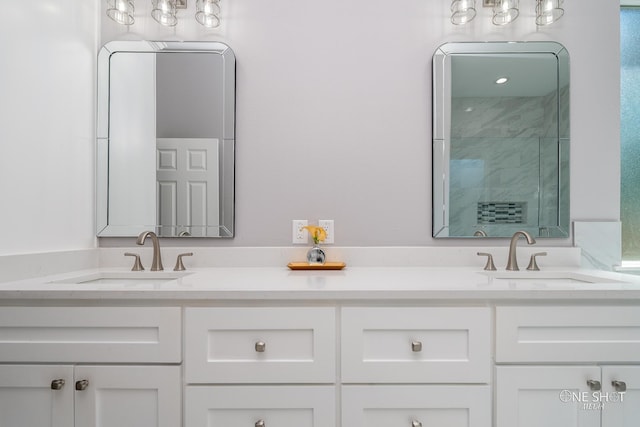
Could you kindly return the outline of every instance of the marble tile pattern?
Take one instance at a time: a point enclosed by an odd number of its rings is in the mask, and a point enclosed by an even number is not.
[[[560,184],[568,186],[568,175],[558,180],[558,161],[562,151],[558,143],[557,108],[556,93],[541,97],[453,98],[452,103],[452,117],[449,190],[450,198],[450,236],[471,236],[480,227],[490,236],[499,229],[502,236],[522,229],[538,234],[542,225],[557,225],[559,204],[558,192]],[[500,225],[478,224],[478,203],[519,203],[526,208],[521,223]]]
[[[581,267],[586,268],[593,268],[602,270],[611,271],[617,266],[621,265],[622,256],[621,251],[621,223],[618,221],[577,221],[573,223],[574,239],[574,245],[581,249]]]

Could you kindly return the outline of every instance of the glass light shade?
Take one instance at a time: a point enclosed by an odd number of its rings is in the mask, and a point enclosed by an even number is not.
[[[152,2],[153,8],[151,14],[154,20],[164,26],[174,26],[177,24],[176,9],[176,4],[175,0],[153,0]]]
[[[475,0],[453,0],[451,4],[451,22],[456,25],[463,25],[473,20],[476,15]]]
[[[133,0],[107,0],[107,9],[106,13],[109,18],[118,23],[124,25],[132,25],[134,22],[134,4]]]
[[[196,5],[196,12],[195,17],[198,23],[206,27],[211,28],[217,28],[220,24],[220,11],[219,0],[197,0]]]
[[[536,11],[536,25],[548,25],[553,23],[562,17],[564,13],[563,4],[563,0],[537,0]]]
[[[496,0],[493,10],[494,13],[492,21],[495,25],[500,25],[500,26],[508,24],[514,21],[518,17],[519,13],[518,0]]]

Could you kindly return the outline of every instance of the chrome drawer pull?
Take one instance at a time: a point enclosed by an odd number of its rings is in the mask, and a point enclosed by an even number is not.
[[[411,424],[412,427],[422,427],[422,423],[421,422],[417,420],[413,420]]]
[[[413,352],[421,352],[422,350],[422,342],[418,341],[413,341],[411,345],[411,348]]]
[[[265,427],[265,424],[264,420],[259,420],[255,423],[255,427]]]
[[[627,388],[626,383],[623,381],[618,381],[614,380],[613,382],[612,380],[612,385],[614,388],[616,392],[626,392]]]
[[[587,384],[589,387],[591,391],[597,391],[601,390],[601,385],[600,381],[594,380],[587,380]]]
[[[83,391],[87,389],[89,385],[89,381],[87,380],[80,380],[75,383],[75,389],[78,391]]]
[[[56,379],[51,382],[51,389],[54,390],[61,390],[65,384],[65,380],[63,379]]]
[[[259,341],[255,343],[255,351],[260,353],[265,352],[266,348],[266,343],[262,341]]]

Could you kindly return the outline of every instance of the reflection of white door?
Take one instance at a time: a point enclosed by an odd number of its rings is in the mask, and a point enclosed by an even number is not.
[[[192,236],[219,236],[217,228],[208,230],[207,226],[216,227],[219,223],[219,148],[217,139],[205,138],[157,138],[157,186],[158,214],[157,223],[163,236],[176,236],[185,230]]]

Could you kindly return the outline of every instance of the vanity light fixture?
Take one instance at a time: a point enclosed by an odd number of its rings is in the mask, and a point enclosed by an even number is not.
[[[134,22],[134,5],[133,0],[107,0],[107,16],[116,22],[123,25],[132,25]]]
[[[164,26],[172,27],[178,24],[177,9],[187,9],[187,0],[151,0],[152,8],[151,15],[155,21]],[[217,28],[220,24],[220,0],[196,0],[196,12],[195,17],[197,22],[206,27],[211,28]],[[107,16],[117,23],[124,25],[134,25],[134,0],[107,0]]]
[[[494,25],[503,26],[515,21],[519,14],[519,0],[482,0],[482,7],[491,7],[493,10],[492,21]],[[562,17],[564,13],[563,4],[564,0],[535,0],[536,24],[542,26],[552,24]],[[452,0],[451,5],[451,22],[456,25],[462,25],[466,24],[474,19],[476,15],[475,0]]]

